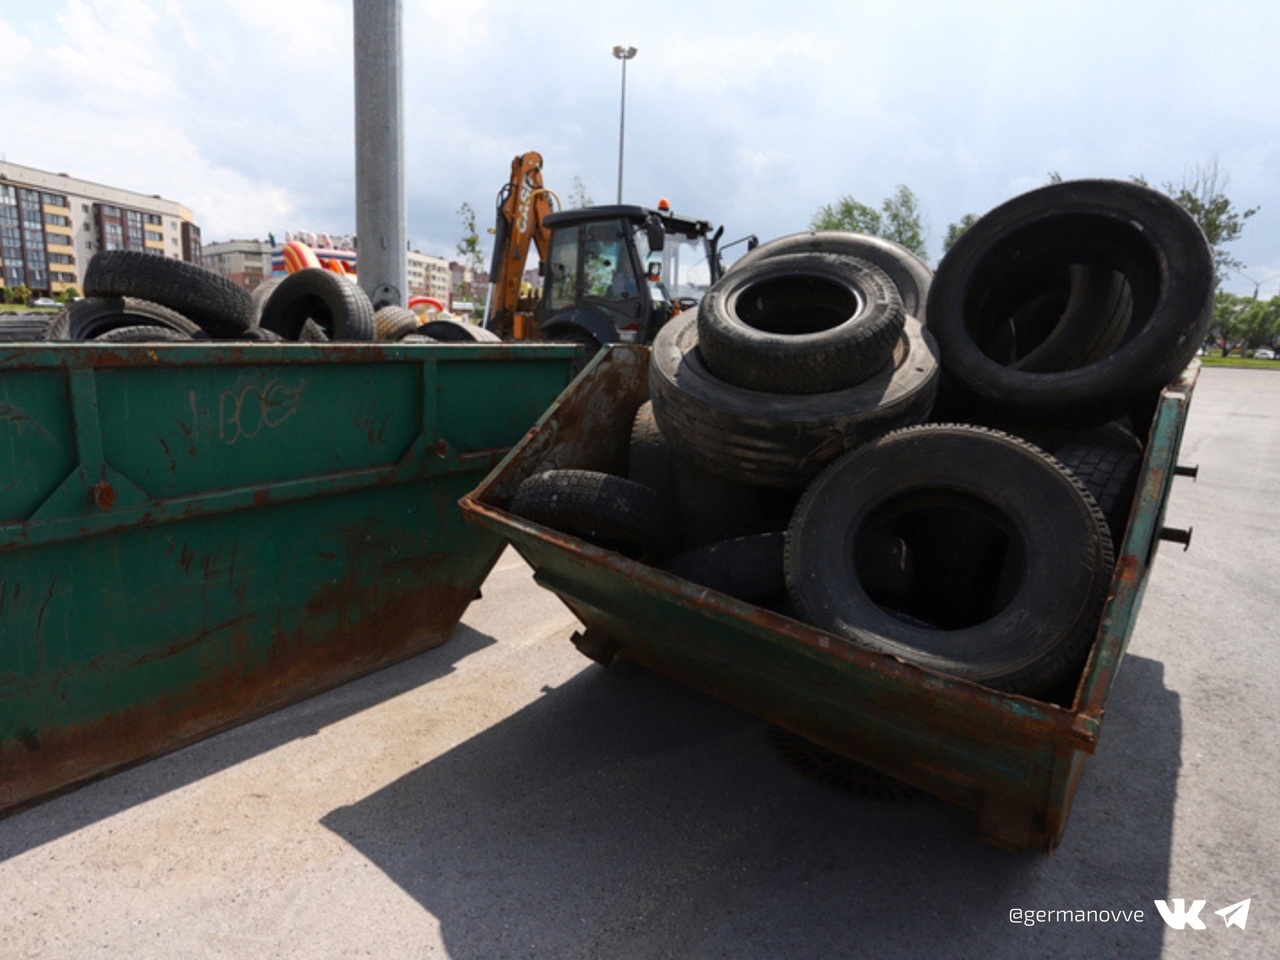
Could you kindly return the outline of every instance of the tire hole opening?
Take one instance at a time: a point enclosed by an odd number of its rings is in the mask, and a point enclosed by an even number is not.
[[[1096,216],[1077,215],[1048,218],[1015,232],[984,253],[975,268],[965,301],[965,325],[976,346],[994,362],[1028,372],[1065,372],[1093,364],[1130,341],[1148,323],[1162,288],[1162,271],[1146,237],[1133,224]]]
[[[870,599],[887,614],[908,624],[939,630],[962,630],[987,622],[1009,606],[1020,587],[1025,566],[1023,551],[1007,522],[993,506],[963,491],[931,491],[907,492],[891,498],[874,509],[858,529],[853,545],[853,563],[859,584]]]
[[[747,287],[736,298],[735,311],[739,320],[751,328],[767,333],[786,335],[801,335],[834,329],[852,318],[863,310],[864,300],[854,288],[825,277],[800,275],[789,275],[762,280]]]

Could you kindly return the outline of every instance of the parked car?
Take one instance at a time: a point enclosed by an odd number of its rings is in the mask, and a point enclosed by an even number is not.
[[[33,300],[29,303],[33,307],[41,307],[54,308],[58,306],[58,304],[54,299],[46,297],[41,297]]]
[[[1254,351],[1253,358],[1257,359],[1276,360],[1276,354],[1272,349],[1266,348],[1261,348]]]

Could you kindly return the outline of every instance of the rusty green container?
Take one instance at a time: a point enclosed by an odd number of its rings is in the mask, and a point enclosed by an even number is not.
[[[185,743],[444,642],[504,546],[500,535],[463,522],[456,501],[494,467],[568,383],[575,352],[570,346],[480,344],[346,345],[4,345],[0,352],[0,813]]]
[[[777,613],[748,604],[514,515],[506,509],[520,481],[545,469],[570,468],[624,472],[633,413],[647,397],[648,349],[616,346],[593,362],[536,427],[462,504],[467,517],[507,538],[533,567],[537,583],[557,593],[586,627],[572,639],[586,655],[605,663],[615,655],[635,661],[821,745],[977,813],[981,838],[1012,850],[1052,849],[1062,836],[1085,759],[1098,748],[1104,709],[1138,613],[1156,549],[1198,365],[1159,396],[1129,525],[1121,543],[1104,618],[1070,707],[997,692],[877,653]]]

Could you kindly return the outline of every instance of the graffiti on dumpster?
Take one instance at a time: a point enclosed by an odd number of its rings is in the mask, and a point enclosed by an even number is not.
[[[238,391],[227,391],[222,394],[220,405],[220,437],[227,445],[234,445],[242,439],[253,439],[265,429],[274,429],[294,415],[300,407],[305,380],[291,387],[276,379],[272,379],[262,386],[252,385]]]

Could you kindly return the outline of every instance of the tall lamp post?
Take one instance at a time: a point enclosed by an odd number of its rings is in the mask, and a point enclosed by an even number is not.
[[[613,49],[613,56],[621,61],[621,97],[619,147],[617,201],[620,206],[622,202],[623,162],[625,123],[626,77],[626,63],[637,54],[637,47],[617,45]]]
[[[1259,281],[1240,272],[1236,271],[1239,276],[1254,284],[1253,298],[1255,301],[1259,299],[1260,286],[1268,284],[1275,279],[1280,279],[1280,274],[1276,274]]]

